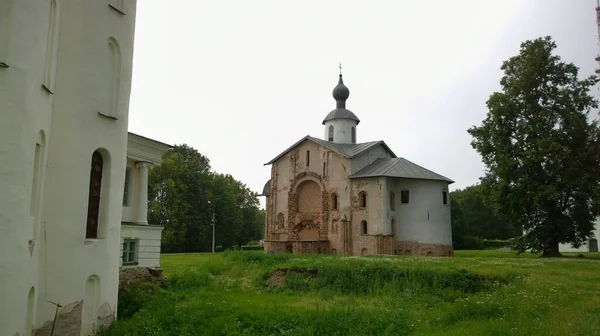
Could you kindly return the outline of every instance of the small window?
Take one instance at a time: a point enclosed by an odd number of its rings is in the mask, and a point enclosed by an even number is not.
[[[125,239],[123,243],[122,259],[122,263],[125,264],[133,264],[137,262],[137,252],[136,254],[137,248],[137,244],[136,240],[126,239]]]
[[[285,225],[285,217],[283,213],[279,213],[277,217],[278,229],[284,229]]]
[[[322,177],[325,177],[326,175],[326,162],[323,162],[323,168]]]
[[[330,125],[328,129],[328,141],[333,141],[334,137],[334,126],[332,125]]]
[[[364,208],[367,207],[367,196],[366,192],[362,191],[359,194],[359,196],[360,206]]]
[[[442,191],[443,204],[445,205],[448,204],[448,198],[447,191]]]
[[[309,167],[310,165],[310,152],[308,149],[306,152],[306,166]]]
[[[131,182],[132,176],[132,169],[131,167],[127,167],[125,171],[124,194],[123,192],[123,206],[124,206],[128,207],[130,204],[130,200],[131,196],[130,194],[131,186],[132,180]]]
[[[409,202],[409,191],[407,190],[402,190],[401,193],[401,203],[404,204],[408,204]]]
[[[395,209],[395,196],[394,192],[390,192],[390,198],[389,200],[390,204],[390,208],[393,212]]]
[[[396,233],[396,222],[395,218],[392,217],[391,222],[391,232],[394,237]]]
[[[356,129],[357,128],[353,127],[351,129],[351,137],[352,143],[356,143]]]
[[[366,235],[368,232],[368,226],[366,221],[364,220],[362,221],[361,222],[361,231],[363,235]]]
[[[337,210],[338,208],[338,196],[335,192],[334,194],[333,192],[331,202],[332,202],[331,207],[333,210]]]

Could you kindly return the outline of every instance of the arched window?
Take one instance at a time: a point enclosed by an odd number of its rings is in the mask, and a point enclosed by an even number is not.
[[[44,170],[45,134],[44,131],[40,131],[35,145],[33,169],[32,180],[32,187],[30,203],[30,216],[34,219],[33,234],[33,238],[37,239],[39,223],[40,202],[43,182]]]
[[[110,37],[108,41],[109,59],[109,67],[108,71],[110,71],[109,81],[109,106],[106,115],[114,119],[118,119],[120,117],[119,104],[120,97],[119,96],[120,92],[121,66],[121,52],[120,47],[116,39]]]
[[[333,141],[334,135],[334,126],[332,125],[330,125],[328,129],[328,141]]]
[[[101,153],[95,150],[92,156],[90,179],[89,186],[88,207],[86,234],[86,238],[98,238],[98,223],[100,207],[100,199],[104,161]]]
[[[390,198],[389,200],[390,204],[390,208],[393,212],[395,209],[395,196],[394,192],[390,192]]]
[[[285,224],[284,214],[283,213],[279,213],[277,216],[277,220],[278,226],[279,229],[283,229]]]
[[[57,0],[51,0],[50,5],[48,27],[46,46],[46,53],[43,86],[49,93],[54,93],[54,76],[56,68],[57,53],[58,49],[59,25],[58,19],[59,17],[59,12],[57,6]]]
[[[361,222],[361,232],[364,236],[365,235],[368,233],[368,225],[366,221],[364,220],[362,221]]]
[[[352,127],[351,130],[352,143],[356,143],[356,128],[354,127]]]
[[[366,192],[362,191],[359,194],[359,196],[360,206],[364,208],[367,207],[367,196]]]
[[[332,210],[337,210],[338,208],[338,195],[335,193],[332,194],[331,203],[332,203],[331,206]]]

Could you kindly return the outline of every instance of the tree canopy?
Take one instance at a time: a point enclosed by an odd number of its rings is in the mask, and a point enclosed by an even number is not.
[[[600,133],[597,121],[588,119],[589,112],[598,106],[596,101],[588,92],[597,82],[596,77],[592,76],[579,80],[578,75],[579,70],[574,64],[563,62],[554,52],[556,45],[550,37],[522,42],[519,54],[504,62],[501,68],[504,74],[500,82],[502,91],[493,93],[487,102],[488,113],[481,126],[469,128],[468,133],[473,136],[472,146],[481,155],[487,171],[482,179],[488,198],[498,214],[508,221],[517,225],[525,232],[518,240],[519,251],[530,249],[547,257],[560,255],[558,248],[559,243],[569,243],[577,247],[588,240],[593,228],[595,218],[600,214]]]
[[[212,247],[212,216],[214,211],[216,224],[215,245],[220,246],[224,249],[234,246],[239,246],[262,237],[264,224],[264,211],[260,209],[257,195],[239,181],[235,180],[232,176],[211,172],[209,159],[201,154],[195,149],[184,144],[176,146],[165,154],[161,166],[152,169],[149,175],[149,220],[153,223],[165,226],[162,238],[162,251],[167,252],[191,252],[210,251]]]
[[[478,184],[451,192],[450,196],[451,204],[451,208],[453,245],[455,249],[472,248],[468,243],[469,238],[496,239],[505,240],[519,236],[521,232],[519,228],[495,214],[494,208],[486,203],[484,185]]]

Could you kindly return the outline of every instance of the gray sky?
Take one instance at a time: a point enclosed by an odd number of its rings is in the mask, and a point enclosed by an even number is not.
[[[171,7],[158,0],[138,0],[134,63],[129,125],[130,131],[171,144],[188,144],[210,159],[212,168],[221,173],[229,173],[259,193],[270,176],[270,166],[263,165],[306,134],[323,138],[322,120],[336,105],[330,93],[337,83],[338,63],[342,63],[345,84],[351,89],[347,105],[362,121],[357,128],[357,141],[384,140],[396,154],[456,181],[451,190],[476,183],[484,168],[479,156],[472,148],[466,129],[482,122],[487,111],[485,103],[491,93],[499,89],[501,62],[517,54],[521,41],[549,35],[555,39],[559,56],[581,67],[581,75],[591,75],[595,68],[594,58],[598,51],[594,8],[596,0],[522,0],[336,1],[332,0],[276,1],[214,1],[176,0]]]

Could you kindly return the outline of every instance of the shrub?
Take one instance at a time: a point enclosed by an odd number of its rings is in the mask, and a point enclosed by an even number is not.
[[[484,250],[485,248],[484,240],[482,238],[470,236],[465,236],[463,237],[456,237],[454,243],[453,241],[453,246],[455,250]]]

